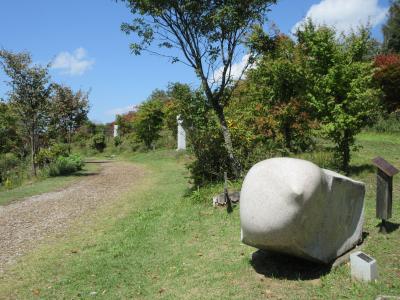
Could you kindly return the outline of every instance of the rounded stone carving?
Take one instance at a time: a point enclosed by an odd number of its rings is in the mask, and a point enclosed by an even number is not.
[[[362,236],[363,212],[365,188],[364,184],[351,179],[329,170],[322,169],[310,162],[304,160],[289,158],[273,158],[258,163],[251,168],[244,180],[240,197],[240,216],[242,232],[242,241],[246,244],[261,249],[284,253],[319,262],[328,263],[355,246],[360,240]]]

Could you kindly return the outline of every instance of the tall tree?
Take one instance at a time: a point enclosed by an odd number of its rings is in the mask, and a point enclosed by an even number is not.
[[[390,53],[392,52],[396,53],[400,53],[400,0],[391,0],[391,5],[389,10],[389,14],[387,22],[383,27],[384,41],[384,47],[386,51]]]
[[[43,67],[39,65],[32,65],[31,55],[25,52],[21,53],[15,53],[5,50],[0,50],[0,63],[6,74],[11,79],[8,83],[11,88],[9,95],[9,100],[16,112],[22,124],[26,136],[29,140],[31,151],[32,172],[36,177],[36,155],[40,147],[39,140],[40,134],[44,131],[48,124],[48,116],[49,98],[51,90],[51,86],[49,83],[48,66]]]
[[[367,125],[372,122],[379,110],[379,101],[380,91],[373,86],[373,80],[374,69],[369,58],[371,43],[370,32],[367,28],[339,39],[334,29],[326,27],[317,27],[309,21],[301,30],[300,28],[297,33],[299,48],[302,52],[303,64],[306,69],[306,73],[308,85],[308,100],[321,124],[324,132],[335,144],[335,153],[341,170],[348,174],[351,155],[351,149],[355,143],[355,136]]]
[[[310,134],[311,125],[312,121],[308,113],[309,109],[306,101],[307,85],[305,78],[304,70],[301,64],[300,52],[297,48],[295,43],[287,36],[281,34],[276,39],[273,51],[267,50],[264,54],[257,62],[257,66],[248,72],[247,79],[242,86],[247,88],[242,91],[243,100],[250,107],[242,109],[239,113],[246,111],[253,106],[258,106],[257,110],[251,109],[249,114],[243,114],[241,120],[245,121],[247,117],[250,120],[256,119],[252,126],[257,125],[253,130],[258,137],[264,136],[263,143],[268,143],[267,139],[273,141],[282,150],[295,152],[300,151],[304,151],[311,145]],[[239,100],[241,95],[238,93]]]
[[[224,143],[231,162],[231,168],[237,177],[241,172],[241,166],[234,152],[231,135],[225,116],[224,108],[228,103],[235,84],[235,79],[240,79],[247,68],[254,61],[254,52],[250,52],[241,73],[236,78],[232,67],[243,49],[243,44],[254,28],[259,27],[264,23],[269,6],[278,0],[250,0],[246,1],[238,0],[221,1],[213,0],[202,1],[186,0],[155,1],[141,0],[121,0],[126,2],[132,13],[136,16],[130,24],[126,23],[122,24],[122,30],[128,34],[134,32],[139,39],[131,45],[132,53],[137,54],[146,51],[168,57],[174,62],[181,62],[193,68],[201,83],[208,103],[213,109],[217,115],[224,139]],[[151,47],[155,40],[159,41],[158,46],[167,50],[162,53]],[[178,49],[179,55],[172,48]]]
[[[134,129],[139,138],[143,141],[147,148],[150,149],[152,145],[160,136],[160,132],[162,128],[163,122],[163,103],[159,99],[155,98],[156,99],[150,99],[140,105],[135,119],[134,120]]]
[[[383,93],[382,98],[382,103],[387,112],[391,113],[400,110],[400,54],[383,54],[375,57],[374,64],[376,68],[374,79],[377,86],[381,89]]]
[[[53,84],[53,89],[54,91],[51,104],[52,126],[61,136],[66,137],[69,151],[70,151],[71,139],[73,133],[87,120],[87,116],[89,109],[89,103],[88,99],[89,93],[81,90],[75,92],[69,87],[57,84]]]
[[[9,104],[5,103],[0,100],[0,154],[10,152],[15,152],[20,149],[21,140],[18,133],[17,119]]]

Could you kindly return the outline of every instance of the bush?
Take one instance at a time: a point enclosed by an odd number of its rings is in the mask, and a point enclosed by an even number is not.
[[[77,155],[71,155],[67,157],[62,156],[58,157],[54,162],[49,165],[49,175],[55,177],[53,176],[67,175],[71,174],[77,171],[81,170],[84,165],[84,163],[81,157]]]
[[[383,105],[388,112],[392,112],[400,109],[400,55],[393,54],[389,55],[380,55],[375,58],[375,66],[377,67],[374,76],[374,81],[377,86],[383,91],[383,95],[382,99]]]
[[[336,161],[334,155],[333,151],[324,150],[320,149],[315,150],[317,151],[303,153],[295,156],[297,158],[307,160],[312,162],[322,168],[327,169],[334,170],[338,170],[338,166]]]
[[[228,172],[228,176],[232,176],[233,172],[231,170],[227,152],[224,146],[222,135],[215,123],[212,127],[209,123],[206,129],[191,129],[188,136],[191,146],[190,148],[196,159],[187,166],[190,171],[190,176],[195,186],[203,186],[209,183],[221,181],[224,177],[224,172]]]
[[[123,146],[126,151],[139,152],[147,150],[144,144],[138,137],[135,133],[131,133],[124,137],[124,139]]]
[[[161,130],[159,139],[154,143],[156,149],[164,148],[171,149],[176,149],[177,142],[177,138],[174,136],[173,132],[167,129],[163,129],[165,130]]]
[[[93,136],[91,140],[91,148],[92,148],[100,152],[103,152],[106,147],[106,138],[104,134],[105,133],[98,133]]]
[[[368,129],[370,130],[385,133],[399,133],[400,131],[400,111],[398,111],[385,116],[381,116],[375,124]]]
[[[122,143],[122,138],[119,136],[115,136],[113,142],[114,140],[114,145],[115,147],[119,147]]]
[[[163,122],[163,104],[160,100],[156,99],[151,99],[141,104],[138,110],[137,115],[134,121],[133,125],[135,132],[140,140],[144,143],[147,149],[151,149],[160,136],[160,132],[162,128]]]
[[[20,162],[18,158],[15,154],[11,153],[7,153],[5,154],[1,154],[0,157],[0,184],[5,184],[3,183],[8,182],[8,186],[11,179],[10,178],[14,170],[17,169],[20,164]]]
[[[68,145],[56,143],[47,148],[41,148],[36,157],[36,161],[38,165],[42,167],[48,165],[53,162],[60,156],[68,156]]]

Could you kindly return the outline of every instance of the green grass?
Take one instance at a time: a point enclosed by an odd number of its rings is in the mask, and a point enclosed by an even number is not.
[[[58,190],[63,188],[72,183],[93,172],[97,172],[98,166],[91,164],[86,164],[83,170],[71,175],[66,176],[48,177],[50,178],[39,179],[23,183],[22,185],[15,188],[9,190],[5,189],[0,190],[0,206],[5,205],[11,202],[27,197],[44,193]]]
[[[222,188],[217,186],[199,190],[189,198],[184,156],[177,158],[175,153],[166,151],[135,155],[130,160],[146,169],[146,176],[114,205],[100,209],[89,218],[80,220],[67,235],[53,239],[23,259],[0,279],[0,298],[83,299],[93,298],[104,299],[249,299],[373,299],[379,294],[400,295],[400,228],[387,235],[378,235],[376,226],[379,222],[375,217],[375,172],[370,166],[370,160],[378,154],[400,167],[399,151],[400,143],[399,138],[368,133],[358,137],[364,148],[354,156],[353,176],[367,184],[365,233],[369,233],[365,240],[364,251],[378,260],[380,277],[378,282],[368,284],[352,281],[349,274],[349,266],[345,265],[333,270],[319,267],[296,259],[281,257],[264,261],[265,265],[252,265],[250,257],[257,250],[240,243],[240,229],[238,207],[229,215],[225,209],[212,209],[210,196]],[[394,216],[391,222],[400,224],[400,180],[396,177],[394,187]]]

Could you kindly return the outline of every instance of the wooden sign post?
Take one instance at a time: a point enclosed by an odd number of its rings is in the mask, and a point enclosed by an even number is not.
[[[378,168],[377,173],[377,180],[376,203],[376,217],[382,220],[380,227],[380,232],[385,233],[387,232],[386,221],[392,217],[392,204],[393,182],[393,176],[400,172],[400,171],[381,157],[377,157],[372,160],[374,165]]]
[[[230,213],[233,211],[232,206],[231,200],[229,196],[228,187],[228,183],[227,172],[224,172],[224,192],[225,202],[227,205],[227,212]]]

